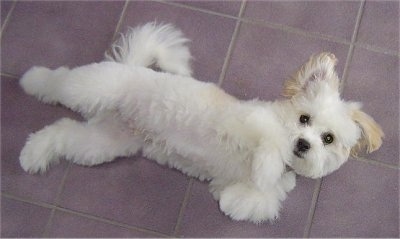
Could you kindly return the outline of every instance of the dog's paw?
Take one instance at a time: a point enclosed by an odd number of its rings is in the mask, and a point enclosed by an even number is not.
[[[19,81],[20,85],[27,94],[32,95],[36,97],[40,100],[45,103],[53,104],[58,103],[59,96],[60,92],[58,91],[61,81],[64,77],[69,71],[69,69],[65,67],[60,67],[55,70],[51,70],[47,68],[43,67],[33,67],[25,73]]]
[[[285,192],[289,192],[294,189],[294,188],[296,185],[296,173],[295,175],[294,171],[289,171],[284,173],[281,178],[280,183],[282,186],[282,187]]]
[[[51,144],[51,139],[39,131],[38,133],[30,135],[25,145],[20,154],[19,160],[21,166],[26,172],[33,173],[38,173],[38,172],[42,173],[46,171],[51,161],[56,160],[54,153],[50,146]]]
[[[41,90],[45,87],[45,83],[51,71],[47,68],[43,67],[33,67],[27,71],[22,77],[20,80],[20,84],[21,86],[27,94],[33,95],[37,96]]]
[[[260,223],[268,220],[272,221],[276,219],[279,215],[280,203],[279,198],[276,194],[275,190],[265,193],[259,191],[245,184],[241,183],[237,183],[226,188],[221,192],[219,204],[220,204],[220,208],[224,213],[232,218],[232,219],[240,221],[244,220],[248,220],[255,223]]]

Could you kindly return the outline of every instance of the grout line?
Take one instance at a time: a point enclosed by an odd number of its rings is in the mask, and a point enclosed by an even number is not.
[[[6,77],[17,79],[21,78],[20,77],[16,75],[6,73],[2,72],[1,71],[1,76]]]
[[[339,91],[343,93],[344,86],[347,80],[350,64],[352,60],[354,51],[355,45],[354,45],[356,41],[363,13],[365,2],[365,0],[364,0],[360,2],[360,5],[357,13],[355,25],[353,33],[351,39],[351,44],[350,44],[343,72],[342,73],[342,79],[339,87]]]
[[[393,50],[383,48],[378,46],[370,45],[366,43],[355,42],[354,45],[360,48],[362,48],[366,50],[372,51],[373,52],[382,54],[386,55],[393,56],[400,58],[400,52]]]
[[[315,184],[313,196],[311,202],[309,213],[307,218],[307,222],[304,230],[303,237],[304,238],[309,238],[314,217],[316,208],[316,206],[321,188],[323,178],[318,178],[320,179],[317,179]]]
[[[382,167],[390,169],[396,169],[396,170],[400,169],[400,165],[394,165],[390,164],[375,160],[371,159],[369,159],[361,157],[356,158],[352,157],[349,159],[352,160],[357,161],[369,164],[376,166]]]
[[[346,40],[334,37],[334,36],[322,34],[317,32],[309,32],[305,30],[283,25],[270,22],[266,21],[259,21],[251,19],[244,19],[241,15],[238,17],[209,10],[195,7],[188,5],[168,1],[164,0],[153,0],[156,2],[168,5],[184,8],[212,15],[233,19],[238,20],[244,23],[262,26],[278,30],[289,33],[300,35],[309,38],[324,40],[331,42],[348,45],[353,44]],[[362,43],[353,43],[356,46],[377,53],[399,57],[400,57],[400,53],[396,51],[391,50],[376,46],[366,44]],[[118,34],[119,29],[125,16],[127,7],[130,1],[131,0],[126,0],[114,33],[112,41],[113,43]],[[9,17],[16,4],[16,0],[14,0],[13,6],[10,10],[1,30],[0,35],[0,42],[1,40],[1,34],[7,23]]]
[[[240,19],[242,16],[246,6],[246,0],[243,0],[241,4],[240,9],[238,15],[238,19],[237,19],[233,34],[232,35],[231,41],[228,48],[224,61],[219,78],[218,82],[218,86],[221,86],[225,78],[228,66],[230,62],[232,53],[237,39],[240,28],[241,23]]]
[[[121,12],[120,17],[117,24],[113,35],[112,40],[110,45],[115,42],[116,39],[120,30],[121,26],[126,14],[126,11],[130,1],[129,0],[125,0],[125,2]]]
[[[22,202],[41,207],[54,210],[55,211],[53,212],[58,211],[89,219],[107,224],[108,224],[124,228],[129,230],[133,230],[142,232],[150,234],[155,236],[156,237],[169,237],[169,235],[154,231],[147,229],[134,226],[118,222],[92,215],[81,212],[71,210],[71,209],[64,208],[47,203],[41,202],[36,201],[19,197],[20,196],[16,196],[3,192],[2,193],[2,197],[3,197],[17,201]],[[43,237],[46,235],[42,235]]]
[[[65,182],[70,170],[72,162],[68,161],[68,165],[65,171],[62,179],[59,186],[54,203],[56,205],[60,204],[59,203],[60,198],[64,188]],[[48,237],[48,232],[51,227],[53,222],[53,218],[55,213],[55,207],[54,207],[51,212],[50,216],[43,232],[42,237]]]
[[[305,229],[304,228],[303,238],[309,238],[310,236],[311,229],[313,222],[314,216],[315,214],[316,206],[321,189],[323,178],[319,178],[321,179],[317,179],[314,189],[313,197],[312,197],[310,210],[308,215],[307,222]],[[365,163],[371,164],[375,166],[378,166],[391,169],[400,170],[400,167],[392,165],[377,161],[364,158],[350,158],[350,160],[353,160]]]
[[[33,205],[38,206],[49,209],[53,209],[55,206],[51,204],[43,202],[35,201],[30,199],[22,198],[18,196],[15,196],[11,194],[5,192],[0,193],[6,198],[15,200],[21,202],[28,203]]]
[[[153,2],[156,2],[172,6],[184,8],[212,15],[217,16],[228,18],[236,20],[241,19],[239,18],[231,15],[218,12],[210,10],[192,6],[181,3],[173,2],[166,0],[153,0]]]
[[[61,196],[62,193],[64,189],[66,180],[69,174],[70,170],[72,166],[72,162],[70,161],[68,161],[68,165],[65,171],[59,187],[56,196],[55,203],[56,207],[59,203]]]
[[[55,212],[55,208],[52,208],[50,214],[50,215],[47,222],[45,226],[42,234],[41,237],[47,238],[48,236],[48,232],[52,224],[53,219]]]
[[[176,224],[172,235],[174,236],[172,237],[178,237],[178,234],[180,231],[183,218],[184,211],[188,203],[191,194],[192,186],[193,188],[194,179],[192,178],[190,178],[184,197],[183,202],[182,200],[181,208],[180,208]]]
[[[119,222],[104,218],[84,213],[65,208],[59,207],[55,207],[56,210],[62,212],[89,219],[107,224],[108,224],[120,227],[126,229],[138,231],[148,233],[158,237],[169,237],[169,235],[168,235],[148,229],[138,227]]]
[[[350,43],[349,41],[342,39],[329,35],[322,34],[317,32],[311,32],[301,29],[280,24],[274,23],[268,21],[264,21],[245,18],[242,17],[242,15],[238,16],[234,16],[208,10],[187,5],[178,3],[171,2],[163,0],[155,0],[155,2],[163,3],[169,5],[188,9],[212,15],[228,18],[235,20],[239,20],[240,22],[255,25],[266,27],[290,33],[294,33],[300,35],[310,38],[314,38],[326,40],[337,43],[345,44],[349,45]],[[246,0],[243,1],[246,2]]]
[[[1,41],[4,29],[5,29],[9,21],[9,17],[10,18],[13,11],[16,5],[16,0],[13,0],[12,6],[11,7],[7,14],[7,15],[1,27],[0,32],[0,43],[1,45]]]
[[[230,60],[240,27],[241,23],[245,23],[259,25],[283,31],[308,37],[320,39],[342,44],[349,45],[349,49],[345,65],[342,75],[341,91],[347,79],[349,66],[353,55],[355,46],[379,53],[400,57],[399,53],[370,45],[356,42],[357,35],[362,16],[365,0],[361,2],[357,17],[355,28],[352,37],[351,42],[330,36],[312,32],[309,32],[291,27],[273,23],[256,21],[242,18],[242,14],[245,8],[246,1],[244,0],[241,6],[238,17],[227,15],[178,3],[159,1],[155,1],[167,4],[190,9],[213,15],[234,19],[237,21],[227,53],[224,62],[218,84],[221,85],[224,79]],[[66,209],[53,205],[47,203],[37,202],[21,198],[2,192],[2,196],[15,200],[25,202],[52,210],[48,223],[49,224],[56,210],[113,225],[125,228],[154,234],[156,236],[168,237],[168,235],[146,229],[138,228],[125,224],[116,222],[87,214]],[[322,183],[322,179],[318,179],[315,184],[314,191],[304,233],[304,237],[309,237],[311,228],[313,222],[316,206],[321,188]],[[191,178],[187,187],[173,235],[176,236],[179,232],[182,221],[183,213],[188,201],[193,184],[193,178]],[[362,158],[352,158],[350,159],[374,165],[392,169],[399,169],[399,167],[370,159]],[[130,0],[126,0],[123,8],[113,36],[113,42],[120,28]],[[13,10],[16,4],[15,0],[12,6],[8,13],[0,32],[0,39]],[[70,164],[67,169],[58,192],[56,199],[56,205],[62,192]],[[17,76],[6,73],[1,73],[2,76],[13,78],[20,78]],[[45,231],[48,229],[46,224]]]
[[[283,32],[295,34],[300,35],[304,37],[315,39],[324,40],[331,42],[348,45],[351,43],[348,40],[325,34],[317,32],[303,30],[303,29],[293,27],[281,24],[265,21],[250,19],[241,18],[241,21],[246,23],[249,24],[261,26],[266,27],[277,30],[281,30]]]
[[[310,32],[302,29],[284,25],[271,22],[243,18],[242,16],[238,17],[225,14],[191,6],[179,3],[171,2],[164,0],[153,0],[156,2],[178,7],[180,7],[212,15],[238,20],[244,23],[261,26],[283,31],[283,32],[295,34],[314,39],[325,40],[330,42],[342,44],[347,45],[352,45],[351,41],[339,38],[332,35],[328,35],[317,32]],[[363,43],[354,42],[353,44],[358,47],[378,53],[399,57],[400,57],[400,53],[396,51],[384,48]]]
[[[50,227],[50,222],[51,222],[55,212],[55,206],[47,203],[35,201],[28,199],[21,198],[17,196],[12,195],[4,192],[2,192],[2,197],[3,197],[14,200],[15,201],[21,202],[49,209],[51,210],[46,224],[43,229],[43,233],[42,233],[41,237],[48,237],[47,235],[49,227]]]

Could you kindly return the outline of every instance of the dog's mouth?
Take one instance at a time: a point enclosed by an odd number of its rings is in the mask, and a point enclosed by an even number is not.
[[[286,164],[285,167],[285,171],[287,172],[294,171],[294,170],[291,166]]]
[[[300,152],[296,150],[295,151],[294,149],[293,154],[299,158],[304,159],[304,155]]]

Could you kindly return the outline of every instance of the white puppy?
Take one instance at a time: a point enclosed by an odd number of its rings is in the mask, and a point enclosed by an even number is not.
[[[63,157],[78,164],[91,166],[111,161],[118,156],[135,155],[140,149],[145,157],[178,169],[191,176],[210,181],[210,189],[223,212],[236,220],[249,220],[256,223],[277,218],[281,202],[295,185],[295,173],[286,169],[293,168],[296,173],[313,178],[322,177],[337,169],[348,159],[349,155],[365,147],[370,153],[380,147],[383,133],[373,119],[360,110],[360,104],[342,101],[339,94],[339,80],[334,68],[336,61],[334,54],[324,53],[314,56],[285,83],[284,94],[288,99],[270,102],[256,100],[242,101],[227,94],[212,83],[201,82],[191,78],[190,53],[185,44],[188,40],[173,26],[150,23],[131,30],[112,46],[111,54],[106,54],[107,61],[70,69],[63,67],[53,70],[42,67],[34,67],[24,74],[20,82],[25,91],[46,103],[60,103],[84,115],[88,122],[79,122],[69,119],[62,119],[29,136],[20,156],[20,163],[24,170],[33,173],[45,171],[51,163]],[[159,72],[149,69],[153,64],[165,72]]]

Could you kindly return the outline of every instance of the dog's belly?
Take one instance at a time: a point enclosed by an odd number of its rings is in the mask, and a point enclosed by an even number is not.
[[[167,164],[193,176],[203,179],[209,179],[216,175],[222,174],[231,177],[239,177],[245,167],[241,164],[246,161],[247,155],[230,144],[224,137],[228,128],[224,125],[227,118],[232,118],[241,113],[236,110],[237,100],[213,84],[198,81],[190,78],[148,71],[149,77],[145,79],[137,80],[133,77],[129,95],[121,102],[119,111],[124,120],[129,122],[131,128],[140,131],[147,140],[143,149],[144,155],[155,160],[161,164]]]
[[[169,166],[177,169],[191,176],[199,178],[201,180],[210,180],[216,176],[220,177],[224,175],[227,177],[237,179],[245,168],[242,164],[246,164],[248,153],[238,150],[234,150],[227,145],[219,140],[217,135],[211,133],[207,135],[192,135],[194,132],[185,132],[183,129],[167,133],[164,132],[159,134],[146,132],[143,136],[144,140],[143,155],[148,158],[156,161],[160,164]]]
[[[228,181],[235,180],[247,176],[249,164],[248,155],[244,152],[239,152],[235,153],[222,150],[222,148],[206,146],[204,148],[200,145],[192,145],[193,141],[182,144],[182,140],[176,140],[169,139],[167,140],[147,140],[143,148],[143,155],[150,159],[157,161],[160,164],[169,166],[177,169],[190,176],[196,177],[202,180],[210,180],[216,177],[220,178],[224,178]]]

